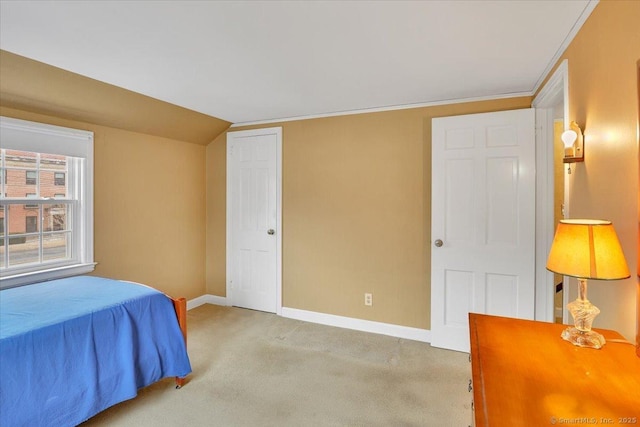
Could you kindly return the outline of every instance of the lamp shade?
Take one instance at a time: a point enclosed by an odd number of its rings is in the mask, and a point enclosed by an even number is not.
[[[573,220],[561,220],[558,225],[547,262],[547,270],[564,275],[587,279],[616,280],[630,277],[630,273],[614,228],[610,221],[579,219]]]

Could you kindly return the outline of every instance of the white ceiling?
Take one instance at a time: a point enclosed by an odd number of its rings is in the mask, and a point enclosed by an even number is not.
[[[346,111],[484,97],[531,94],[596,4],[590,0],[464,1],[158,1],[0,1],[0,48],[11,52],[235,123],[325,114]]]

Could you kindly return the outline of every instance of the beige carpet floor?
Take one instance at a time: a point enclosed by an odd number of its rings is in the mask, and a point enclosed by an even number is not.
[[[166,379],[139,391],[138,397],[114,406],[88,420],[83,426],[392,426],[466,426],[471,424],[471,394],[467,389],[470,376],[470,365],[467,354],[432,348],[429,344],[379,335],[307,323],[256,311],[210,305],[203,305],[188,312],[188,348],[193,371],[182,389],[176,390],[172,379]]]

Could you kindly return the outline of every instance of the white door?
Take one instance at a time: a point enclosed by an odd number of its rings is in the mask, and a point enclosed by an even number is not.
[[[535,153],[534,108],[502,112],[478,114],[432,119],[432,270],[431,281],[432,295],[431,344],[437,347],[469,352],[468,312],[472,312],[529,319],[534,318],[535,272]]]
[[[230,132],[227,136],[227,301],[229,305],[269,312],[279,313],[281,309],[281,269],[280,265],[281,231],[281,214],[280,203],[281,183],[280,174],[282,138],[281,127],[248,131]]]

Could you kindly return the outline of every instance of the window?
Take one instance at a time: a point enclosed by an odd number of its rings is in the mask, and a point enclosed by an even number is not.
[[[94,269],[93,254],[93,171],[93,134],[89,132],[0,117],[0,127],[2,131],[2,146],[0,150],[0,221],[0,289],[61,277],[90,272]]]
[[[29,216],[25,217],[25,232],[28,233],[35,233],[38,231],[37,228],[37,216]]]
[[[60,186],[64,186],[65,184],[65,174],[62,172],[55,172],[54,175],[54,181],[55,185]]]
[[[26,180],[25,184],[28,185],[36,185],[37,179],[37,172],[35,171],[28,171],[30,170],[26,171]]]

